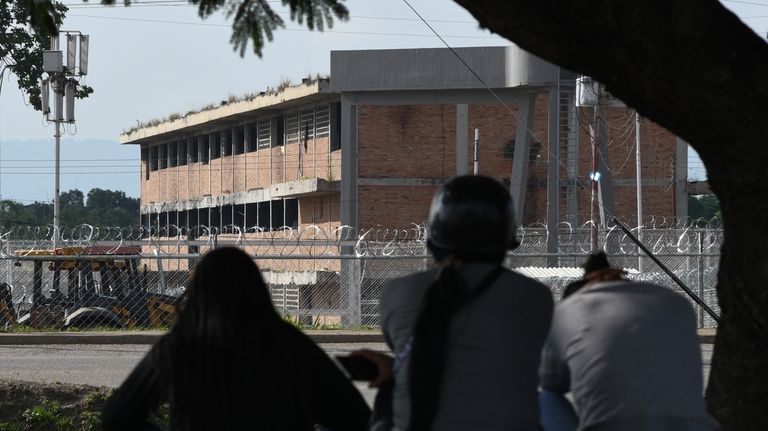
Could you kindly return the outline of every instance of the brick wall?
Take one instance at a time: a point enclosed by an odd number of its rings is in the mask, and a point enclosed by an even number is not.
[[[389,180],[390,185],[361,185],[358,189],[358,219],[361,228],[377,226],[400,227],[424,221],[436,186],[406,185],[410,180],[427,180],[438,181],[451,177],[455,171],[455,123],[456,111],[454,105],[406,105],[402,106],[358,106],[358,174],[360,178],[378,181]],[[474,128],[480,129],[479,172],[507,182],[511,174],[518,105],[510,104],[509,110],[499,105],[471,104],[469,108],[468,147],[468,172],[472,172]],[[642,143],[644,214],[659,217],[674,217],[674,163],[676,139],[673,134],[648,120],[643,120],[641,133]],[[634,177],[634,111],[621,107],[606,107],[605,112],[608,165],[614,177],[615,213],[625,220],[636,211]],[[533,120],[531,154],[529,159],[524,224],[546,220],[546,193],[547,165],[549,158],[547,92],[537,94]],[[579,224],[588,221],[591,195],[588,175],[592,168],[592,154],[588,128],[587,110],[583,110],[579,127],[578,200]],[[567,155],[561,153],[561,181],[560,206],[561,219],[566,213],[565,186]]]

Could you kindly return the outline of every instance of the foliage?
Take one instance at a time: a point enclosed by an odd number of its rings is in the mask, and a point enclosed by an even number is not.
[[[95,188],[89,191],[85,203],[83,193],[76,189],[62,193],[60,198],[62,226],[76,226],[83,223],[101,226],[129,226],[138,224],[139,218],[139,199],[126,196],[124,191],[114,191]],[[5,229],[13,226],[24,225],[39,226],[52,224],[53,219],[53,204],[49,202],[36,202],[26,205],[11,200],[2,200],[0,204],[0,221]]]
[[[223,11],[228,18],[233,18],[233,32],[230,39],[234,50],[238,51],[241,56],[245,54],[249,41],[253,44],[253,52],[260,57],[266,41],[272,41],[274,31],[284,27],[284,22],[269,3],[276,3],[270,0],[246,0],[235,2],[220,0],[190,0],[191,4],[198,5],[198,15],[204,19],[218,11]],[[289,7],[291,20],[303,25],[305,20],[308,29],[322,31],[333,26],[334,17],[343,20],[348,20],[348,9],[341,3],[345,0],[279,0],[284,5]],[[36,31],[50,33],[55,31],[55,24],[59,18],[58,6],[47,0],[16,0],[11,2],[26,11],[25,22],[29,22]],[[116,0],[101,0],[102,5],[114,5]],[[123,0],[126,6],[131,5],[131,0]]]
[[[3,23],[3,30],[0,34],[0,90],[2,90],[2,79],[6,71],[13,73],[17,78],[19,88],[26,94],[32,107],[37,110],[41,110],[41,100],[39,84],[43,74],[43,51],[49,48],[49,37],[56,32],[57,26],[61,24],[68,8],[61,3],[56,3],[49,0],[17,0],[0,2],[0,23]],[[77,98],[85,98],[94,91],[90,86],[78,86],[76,93]],[[34,28],[34,32],[29,32],[28,27]]]
[[[108,397],[113,393],[114,389],[99,388],[61,384],[48,385],[23,382],[17,382],[5,380],[2,384],[2,391],[4,395],[11,393],[15,395],[9,402],[0,402],[0,431],[96,431],[101,429],[101,412]]]
[[[700,219],[704,220],[721,219],[721,212],[719,200],[715,195],[711,194],[696,196],[688,196],[688,213],[690,218],[695,220]]]

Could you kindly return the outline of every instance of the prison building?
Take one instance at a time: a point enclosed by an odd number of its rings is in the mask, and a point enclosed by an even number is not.
[[[331,233],[340,226],[349,226],[357,235],[371,228],[402,229],[425,224],[432,195],[451,176],[474,172],[476,155],[478,172],[504,181],[514,198],[518,222],[525,225],[538,223],[552,231],[581,226],[592,218],[617,216],[632,225],[636,224],[635,112],[610,96],[600,96],[598,109],[577,106],[576,75],[544,61],[514,46],[447,49],[418,49],[335,51],[330,53],[331,72],[328,79],[306,79],[300,84],[276,88],[128,130],[120,136],[120,142],[141,147],[141,222],[145,227],[170,234],[168,226],[215,227],[226,234],[235,225],[252,236],[284,234],[287,228],[303,231],[312,226]],[[686,217],[687,144],[649,120],[641,119],[641,135],[643,214],[658,221]],[[343,270],[344,262],[282,262],[276,264],[308,283]],[[600,172],[600,211],[591,214],[591,174]],[[352,302],[360,300],[355,287],[349,291]],[[290,277],[275,270],[274,278]],[[557,251],[557,243],[548,245],[549,251]]]

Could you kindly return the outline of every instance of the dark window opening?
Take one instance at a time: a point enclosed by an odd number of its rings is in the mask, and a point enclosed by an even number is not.
[[[213,229],[214,228],[218,229],[220,232],[221,226],[221,211],[222,211],[221,207],[215,207],[210,209],[210,222],[209,226]]]
[[[161,144],[159,147],[159,153],[158,157],[159,163],[159,168],[160,170],[165,169],[167,168],[168,158],[168,148],[167,144]]]
[[[178,142],[178,162],[180,166],[187,165],[188,161],[188,152],[187,154],[188,146],[188,142],[185,138],[184,140]]]
[[[250,203],[245,205],[245,228],[250,228],[258,225],[258,203]]]
[[[271,201],[272,208],[271,219],[271,223],[272,229],[279,229],[285,225],[284,212],[284,201],[281,199]]]
[[[233,206],[231,205],[226,205],[221,208],[221,222],[223,227],[229,226],[229,225],[233,224]]]
[[[275,118],[275,126],[274,143],[273,147],[283,146],[285,143],[285,119],[282,115]]]
[[[191,229],[199,224],[198,221],[198,211],[197,209],[187,210],[187,226]]]
[[[217,131],[211,134],[211,157],[210,155],[211,160],[217,159],[221,157],[221,133]]]
[[[246,209],[244,204],[242,204],[233,206],[233,217],[232,224],[238,226],[242,228],[246,228],[245,219],[245,211]]]
[[[222,138],[222,157],[231,156],[232,154],[232,133],[230,128],[223,130],[221,140]]]
[[[198,224],[204,226],[209,227],[210,225],[210,218],[211,208],[203,208],[198,210]]]
[[[195,163],[199,162],[199,145],[198,141],[200,137],[196,136],[191,139],[191,144],[189,148],[189,162],[191,163]]]
[[[299,228],[299,208],[297,199],[285,199],[285,226],[293,228]]]
[[[331,134],[330,145],[330,150],[332,151],[341,150],[341,103],[331,103],[330,134]]]
[[[248,132],[247,141],[247,152],[252,152],[257,150],[258,146],[258,123],[249,123],[246,127]]]
[[[270,216],[271,212],[271,205],[269,201],[263,202],[258,203],[258,227],[264,230],[271,230]]]
[[[170,142],[169,145],[168,149],[169,153],[169,167],[173,168],[177,166],[178,164],[178,149],[177,142]]]
[[[210,137],[207,135],[203,135],[202,138],[201,155],[201,159],[203,164],[208,164],[210,159]]]
[[[178,212],[174,211],[168,213],[168,226],[178,226]],[[174,232],[170,232],[167,234],[172,235],[173,233]]]
[[[242,154],[245,152],[244,131],[244,126],[238,126],[234,128],[234,154]]]

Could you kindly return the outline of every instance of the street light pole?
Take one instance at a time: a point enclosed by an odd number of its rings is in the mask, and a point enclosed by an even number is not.
[[[74,100],[78,82],[76,78],[87,74],[89,36],[76,31],[64,31],[51,37],[50,50],[43,52],[43,70],[49,76],[41,82],[41,90],[42,111],[47,121],[55,124],[55,175],[53,235],[51,239],[55,249],[61,232],[60,182],[61,123],[73,124],[75,120],[74,113]],[[60,33],[66,34],[67,58],[65,65],[63,53],[60,47]],[[53,118],[50,117],[51,111],[49,104],[49,91],[52,87],[54,102]],[[78,56],[78,44],[79,46],[79,67],[76,67],[76,60]]]

